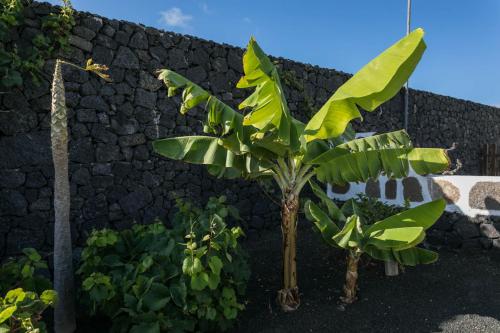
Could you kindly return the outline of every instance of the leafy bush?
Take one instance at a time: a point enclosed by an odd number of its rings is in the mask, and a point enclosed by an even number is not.
[[[47,332],[45,323],[41,321],[42,314],[49,306],[53,306],[57,299],[57,293],[53,290],[46,290],[39,296],[36,292],[26,291],[21,288],[19,288],[8,291],[5,297],[0,297],[0,332],[15,332],[38,333]]]
[[[357,213],[363,221],[363,223],[369,225],[401,212],[408,209],[410,207],[406,201],[404,207],[400,207],[393,205],[387,204],[375,198],[365,195],[367,194],[360,193],[354,198],[347,201],[344,205],[345,209],[352,206],[351,202],[354,201],[357,207]],[[347,215],[352,215],[352,211],[348,212],[346,211]]]
[[[25,248],[23,251],[23,256],[16,258],[9,258],[0,268],[0,292],[5,293],[7,290],[15,288],[23,288],[24,290],[33,291],[39,293],[52,288],[52,284],[49,279],[42,275],[41,276],[40,270],[47,270],[47,264],[36,250],[32,248]]]
[[[92,314],[101,314],[113,319],[112,332],[209,331],[225,331],[244,307],[241,301],[249,276],[249,271],[246,256],[238,244],[238,239],[243,233],[239,227],[228,227],[224,221],[230,216],[238,218],[237,211],[230,206],[225,205],[225,197],[210,199],[204,210],[189,203],[178,201],[179,210],[173,221],[173,228],[168,229],[161,223],[146,225],[135,225],[131,228],[120,232],[106,229],[93,232],[87,241],[87,245],[82,254],[82,264],[77,273],[82,277],[82,298]]]
[[[31,248],[25,248],[20,258],[9,258],[0,268],[0,295],[6,295],[0,298],[0,333],[7,332],[20,332],[35,333],[46,332],[45,324],[41,321],[43,312],[49,307],[54,306],[57,298],[57,293],[52,289],[52,283],[44,276],[40,274],[40,270],[47,269],[47,264],[36,250]]]
[[[57,14],[52,13],[42,18],[41,33],[34,36],[29,45],[21,45],[11,37],[21,33],[21,29],[25,26],[24,7],[31,2],[17,0],[0,0],[0,90],[6,90],[16,86],[22,86],[23,82],[23,74],[30,74],[33,82],[38,83],[42,76],[42,68],[46,60],[55,56],[58,52],[67,50],[69,45],[69,37],[71,30],[75,24],[74,13],[70,0],[62,0],[62,6]]]

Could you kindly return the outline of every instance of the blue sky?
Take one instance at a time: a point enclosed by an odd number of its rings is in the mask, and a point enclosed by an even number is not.
[[[107,17],[126,20],[229,44],[244,47],[250,36],[254,35],[264,50],[270,54],[346,72],[353,73],[382,51],[404,35],[406,27],[406,0],[386,0],[382,1],[354,0],[305,1],[281,0],[150,0],[146,1],[122,0],[72,0],[76,9],[96,13]],[[413,0],[412,13],[412,28],[421,27],[425,29],[428,48],[419,66],[410,80],[411,87],[487,104],[500,106],[500,0],[461,1],[455,0]]]

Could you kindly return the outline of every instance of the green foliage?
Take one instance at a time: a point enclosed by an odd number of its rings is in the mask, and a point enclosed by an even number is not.
[[[16,332],[37,333],[46,332],[45,324],[41,321],[43,312],[49,307],[53,307],[57,299],[57,295],[55,291],[51,290],[52,286],[50,280],[40,274],[40,270],[47,270],[47,264],[36,250],[31,248],[25,248],[20,258],[9,258],[0,268],[0,295],[6,295],[0,298],[0,332]]]
[[[11,38],[15,33],[19,33],[23,29],[24,19],[23,12],[25,3],[21,0],[0,0],[0,7],[1,11],[0,18],[0,88],[1,90],[23,85],[23,75],[29,73],[32,79],[35,83],[39,82],[42,68],[46,59],[54,57],[59,50],[66,50],[69,45],[68,38],[71,30],[75,23],[73,15],[74,11],[69,0],[63,0],[63,5],[59,13],[52,13],[42,19],[42,34],[37,34],[31,41],[31,45],[27,46],[23,44],[22,48]]]
[[[342,184],[346,182],[376,179],[383,173],[390,178],[399,178],[408,175],[410,164],[417,174],[437,173],[446,170],[450,164],[445,149],[414,148],[404,130],[356,140],[350,122],[357,118],[362,118],[359,108],[371,112],[394,96],[408,79],[415,68],[425,49],[423,29],[417,29],[394,44],[346,81],[312,117],[306,125],[293,117],[288,107],[281,80],[286,81],[300,89],[300,82],[293,81],[293,75],[285,74],[280,78],[278,70],[258,45],[254,38],[250,39],[243,57],[243,75],[237,83],[237,88],[253,88],[252,93],[238,105],[239,110],[245,109],[245,113],[237,112],[188,79],[168,69],[160,70],[158,78],[166,84],[169,97],[182,93],[180,112],[184,114],[197,106],[204,106],[207,115],[203,131],[210,136],[194,136],[168,138],[155,141],[152,146],[157,153],[168,158],[189,163],[206,165],[210,173],[219,177],[256,179],[272,177],[281,190],[281,210],[289,214],[283,214],[282,224],[285,246],[283,266],[283,279],[284,287],[279,293],[279,301],[286,312],[296,309],[300,305],[295,260],[295,242],[298,207],[296,203],[305,184],[314,177],[325,183]],[[201,288],[208,283],[206,275],[194,275],[194,286]],[[330,231],[335,230],[329,220],[317,221],[323,230]]]
[[[362,196],[360,202],[354,200],[349,200],[339,209],[318,186],[312,183],[315,194],[320,198],[320,203],[316,204],[309,200],[305,205],[306,217],[313,222],[321,233],[323,238],[328,244],[348,250],[358,254],[365,253],[376,259],[386,261],[396,261],[403,265],[412,265],[430,263],[437,260],[437,253],[416,247],[425,239],[425,230],[435,223],[444,210],[445,202],[442,198],[398,213],[394,207],[378,205]],[[370,212],[370,208],[375,210]]]
[[[225,222],[227,218],[239,219],[238,211],[225,203],[225,197],[210,198],[204,210],[188,202],[178,201],[178,211],[172,222],[174,228],[168,229],[161,223],[146,225],[134,225],[131,229],[120,231],[106,230],[94,231],[87,241],[87,245],[82,254],[82,263],[77,273],[82,277],[82,299],[89,307],[91,314],[99,313],[113,319],[112,332],[154,332],[167,331],[180,332],[203,331],[222,331],[229,328],[239,312],[245,308],[241,301],[249,276],[249,270],[245,255],[237,241],[243,234],[239,227],[228,227]]]
[[[16,258],[10,258],[0,266],[0,292],[3,293],[10,289],[17,288],[22,288],[25,290],[40,293],[47,289],[52,288],[52,282],[41,274],[42,271],[47,269],[47,264],[36,250],[32,248],[24,248],[22,257]]]
[[[19,288],[8,291],[4,297],[0,297],[0,332],[42,333],[47,331],[44,323],[40,321],[42,313],[49,307],[53,307],[57,299],[57,295],[55,291],[51,290],[46,290],[39,296],[36,292],[26,291],[21,288]]]
[[[387,204],[375,198],[365,195],[367,194],[360,193],[354,198],[349,200],[343,205],[342,209],[345,215],[352,215],[347,211],[351,209],[347,207],[354,205],[353,204],[357,205],[357,213],[363,221],[364,224],[369,225],[399,213],[409,208],[409,206],[401,207],[394,205]],[[354,203],[350,202],[354,200]]]

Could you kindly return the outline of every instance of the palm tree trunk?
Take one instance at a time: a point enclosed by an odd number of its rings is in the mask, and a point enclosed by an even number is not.
[[[73,275],[71,229],[69,217],[70,213],[70,190],[68,170],[68,143],[67,112],[65,100],[65,91],[60,60],[56,60],[52,88],[51,131],[52,150],[54,169],[54,213],[55,217],[54,226],[54,287],[58,295],[58,301],[55,308],[54,319],[55,333],[72,333],[76,328],[75,315],[74,284]]]
[[[283,265],[283,289],[278,292],[278,301],[283,311],[287,312],[296,310],[300,304],[299,292],[297,284],[296,253],[297,219],[299,204],[299,197],[290,192],[282,201],[282,229]]]
[[[358,266],[360,255],[354,251],[350,250],[347,256],[347,263],[346,280],[344,286],[344,297],[341,297],[341,301],[347,304],[351,304],[357,300],[357,290],[358,270]]]

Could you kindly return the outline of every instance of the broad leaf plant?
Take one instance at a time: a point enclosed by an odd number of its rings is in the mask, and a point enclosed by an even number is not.
[[[197,106],[203,106],[207,113],[203,136],[184,136],[157,140],[153,145],[156,152],[168,158],[189,163],[206,165],[210,173],[218,177],[254,179],[262,177],[273,177],[282,192],[281,215],[283,262],[283,287],[278,293],[278,301],[285,312],[295,310],[300,304],[296,265],[297,218],[300,192],[312,177],[323,183],[342,184],[349,182],[365,182],[369,179],[376,179],[382,174],[394,179],[407,176],[410,166],[419,174],[438,173],[448,168],[449,160],[444,149],[432,148],[414,148],[406,131],[397,131],[356,140],[349,122],[362,117],[359,108],[371,112],[398,93],[417,65],[426,47],[423,39],[424,30],[416,29],[370,62],[341,86],[305,125],[291,116],[277,69],[252,37],[243,58],[243,76],[237,84],[237,88],[250,88],[254,91],[239,105],[239,109],[249,111],[244,114],[238,112],[196,84],[175,72],[165,69],[159,71],[159,78],[168,87],[168,97],[182,93],[180,112],[184,114]]]
[[[423,241],[426,235],[425,231],[435,223],[444,210],[446,203],[444,199],[439,199],[404,211],[374,222],[358,205],[355,200],[348,200],[340,209],[315,182],[309,181],[314,194],[319,198],[319,205],[307,199],[304,209],[307,219],[314,223],[325,242],[331,246],[344,249],[348,252],[347,259],[347,268],[344,287],[344,295],[340,300],[345,304],[352,304],[357,298],[358,263],[362,254],[366,254],[375,259],[383,261],[392,261],[403,265],[414,266],[418,264],[427,264],[435,262],[438,257],[437,253],[417,246]]]

